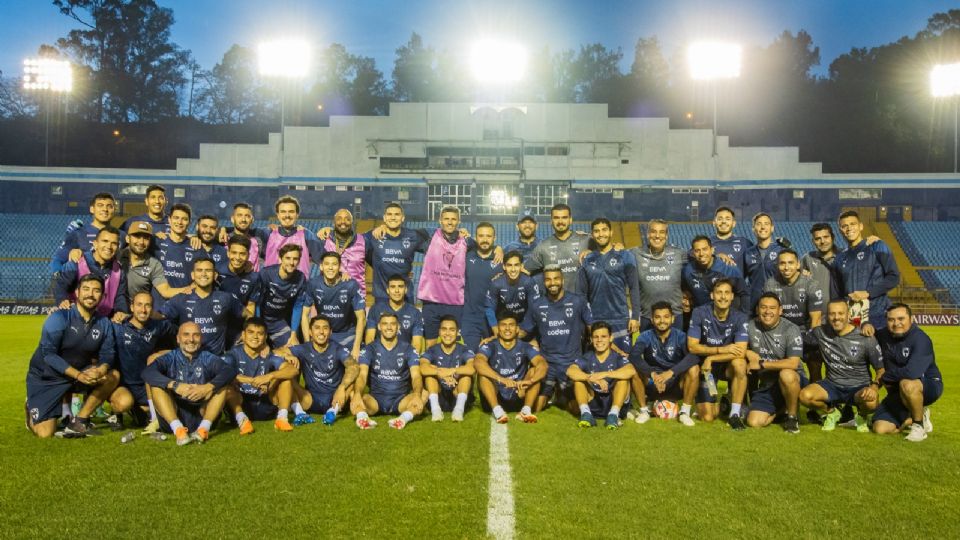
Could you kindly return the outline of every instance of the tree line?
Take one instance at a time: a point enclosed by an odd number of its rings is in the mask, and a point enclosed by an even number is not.
[[[53,8],[76,22],[76,28],[52,44],[40,45],[39,56],[68,59],[74,64],[74,90],[67,96],[56,97],[22,90],[19,74],[0,74],[0,163],[34,165],[43,163],[43,141],[48,114],[51,119],[52,166],[174,167],[175,158],[197,155],[199,142],[265,142],[267,132],[279,129],[281,97],[285,104],[287,125],[326,126],[331,115],[385,115],[390,102],[457,102],[482,100],[462,58],[428,44],[415,32],[397,50],[389,76],[370,57],[354,54],[342,44],[332,43],[316,51],[311,77],[299,83],[283,83],[258,76],[255,49],[235,43],[211,69],[198,65],[191,52],[171,41],[174,12],[150,0],[53,0]],[[934,64],[960,62],[960,9],[933,14],[917,33],[878,47],[853,49],[832,61],[824,77],[814,72],[821,63],[820,51],[807,31],[784,31],[769,44],[745,46],[741,77],[713,85],[689,79],[683,50],[667,56],[656,36],[639,36],[631,52],[594,43],[566,50],[532,49],[524,82],[499,91],[497,100],[520,102],[607,103],[611,117],[670,117],[672,128],[711,128],[713,93],[717,92],[720,133],[737,146],[799,146],[802,161],[822,161],[826,172],[938,172],[952,169],[954,102],[929,96],[929,71]],[[621,68],[631,53],[630,70]]]

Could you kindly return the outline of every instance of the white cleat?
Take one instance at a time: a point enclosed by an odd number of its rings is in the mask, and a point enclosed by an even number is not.
[[[398,417],[393,419],[388,422],[389,427],[394,429],[401,430],[406,426],[406,422],[402,417]]]
[[[367,430],[375,428],[378,424],[376,422],[368,417],[362,418],[358,417],[355,422],[357,427],[362,430]]]
[[[432,412],[432,416],[431,418],[433,422],[440,422],[444,420],[444,415],[443,411],[438,409],[438,410]]]
[[[924,429],[926,433],[931,433],[933,430],[933,425],[931,419],[931,413],[929,407],[924,407],[923,412],[923,419],[922,424]]]
[[[464,411],[459,409],[454,409],[451,416],[451,420],[454,422],[462,422],[464,419]]]
[[[909,431],[905,438],[905,440],[913,442],[918,442],[922,441],[927,438],[927,434],[922,424],[911,424]]]
[[[689,416],[691,415],[684,413],[678,414],[678,420],[682,425],[690,427],[694,426],[695,424],[694,420]]]
[[[635,413],[634,420],[637,424],[643,424],[647,422],[651,419],[651,413],[646,409],[641,409]]]

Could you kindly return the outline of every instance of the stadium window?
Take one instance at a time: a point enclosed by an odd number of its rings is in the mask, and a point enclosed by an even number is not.
[[[545,148],[542,146],[528,146],[530,145],[524,147],[524,155],[531,156],[541,156],[545,155]]]
[[[120,191],[120,195],[139,196],[145,196],[148,185],[129,185],[121,187]]]
[[[336,191],[341,192],[349,191],[349,186],[343,185],[337,185],[335,189]]]
[[[185,188],[176,188],[173,190],[173,194],[174,198],[183,198],[186,196],[186,192]]]
[[[52,185],[54,186],[50,186],[50,195],[53,196],[62,196],[63,194],[63,187],[60,185]]]
[[[804,199],[805,195],[805,194],[804,190],[800,189],[801,190],[793,190],[793,196],[792,194],[793,199]]]
[[[621,159],[621,164],[629,164],[630,160],[628,159]]]
[[[839,189],[839,200],[879,200],[882,196],[882,190],[875,188],[851,188],[847,189]]]
[[[306,191],[308,188],[308,186],[304,185],[294,185],[293,188],[296,191]]]
[[[315,186],[314,187],[314,191],[324,191],[324,187],[326,187],[321,185],[317,185]]]
[[[551,146],[547,147],[547,155],[556,156],[567,156],[569,153],[569,148],[565,144],[561,146]]]
[[[625,194],[624,190],[613,190],[612,193],[612,198],[616,200],[620,200],[624,199]]]

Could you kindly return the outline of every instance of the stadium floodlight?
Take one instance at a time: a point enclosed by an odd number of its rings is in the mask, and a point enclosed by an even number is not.
[[[488,39],[483,39],[473,44],[470,53],[470,66],[475,79],[479,82],[487,84],[508,84],[517,82],[522,79],[526,71],[528,57],[526,49],[520,43]]]
[[[515,209],[518,205],[519,201],[517,196],[512,196],[507,192],[503,190],[491,190],[489,194],[489,202],[490,206],[496,209],[505,209],[503,210]]]
[[[302,78],[306,76],[309,69],[310,59],[310,46],[306,41],[297,39],[288,39],[261,43],[258,48],[258,65],[260,74],[267,77]]]
[[[954,156],[953,171],[956,175],[958,171],[958,147],[960,147],[960,138],[958,134],[960,111],[960,62],[955,64],[937,65],[931,70],[930,79],[931,92],[934,98],[953,98],[954,102],[955,123],[954,128]]]
[[[692,43],[688,49],[688,62],[690,77],[695,80],[712,82],[713,103],[712,156],[717,156],[717,138],[718,126],[717,103],[717,83],[721,80],[739,77],[741,69],[742,47],[738,44],[705,41]]]
[[[71,91],[73,82],[72,68],[69,61],[59,60],[48,58],[28,58],[23,61],[23,88],[28,91],[42,91],[48,93],[53,93],[57,95],[57,107],[59,112],[61,96]],[[50,107],[48,102],[45,108],[45,166],[49,166],[49,135]]]

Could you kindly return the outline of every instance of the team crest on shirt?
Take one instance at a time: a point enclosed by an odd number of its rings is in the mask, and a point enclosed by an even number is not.
[[[612,268],[617,266],[618,262],[616,258],[611,258],[609,262],[609,266]]]
[[[724,335],[726,336],[730,336],[732,332],[732,329],[728,327],[724,329]]]
[[[184,258],[186,262],[191,262],[193,257],[193,253],[190,251],[186,251],[184,255]]]
[[[741,248],[740,244],[733,244],[733,251],[738,252],[742,251],[741,250]]]
[[[675,260],[674,256],[672,254],[668,254],[666,257],[666,261],[669,265],[673,265]]]
[[[39,419],[39,409],[37,408],[31,408],[29,412],[30,416],[34,423],[35,423],[40,420]]]
[[[93,328],[91,332],[91,337],[95,340],[99,340],[101,335],[101,332],[99,328]]]
[[[347,291],[343,290],[340,294],[340,303],[344,304],[347,303],[348,299]]]
[[[520,301],[524,301],[526,297],[525,290],[523,289],[519,289],[518,292],[518,298]]]
[[[404,330],[408,330],[411,326],[411,322],[410,319],[405,318],[402,323],[402,326]]]
[[[222,306],[218,303],[214,303],[212,309],[213,313],[216,315],[220,315],[222,312]]]
[[[857,356],[859,352],[859,346],[855,344],[852,344],[849,349],[851,356]]]
[[[672,357],[674,355],[675,347],[669,346],[671,347],[667,347],[666,350],[667,355]]]
[[[567,307],[565,310],[565,314],[567,318],[572,318],[573,316],[573,308],[571,307]]]
[[[138,267],[134,270],[142,277],[148,277],[149,275],[149,269],[144,266],[140,266],[142,267]]]
[[[402,241],[402,245],[404,249],[408,249],[412,246],[411,245],[409,238],[404,238]]]
[[[246,294],[249,289],[249,285],[245,283],[243,283],[242,285],[241,283],[240,290],[241,294]]]
[[[865,252],[862,252],[862,251],[857,254],[857,259],[862,261],[865,257]]]
[[[194,369],[194,377],[198,379],[202,377],[203,372],[203,368],[201,365],[197,365]]]
[[[908,357],[910,353],[910,348],[908,347],[904,347],[901,352],[903,357]]]

